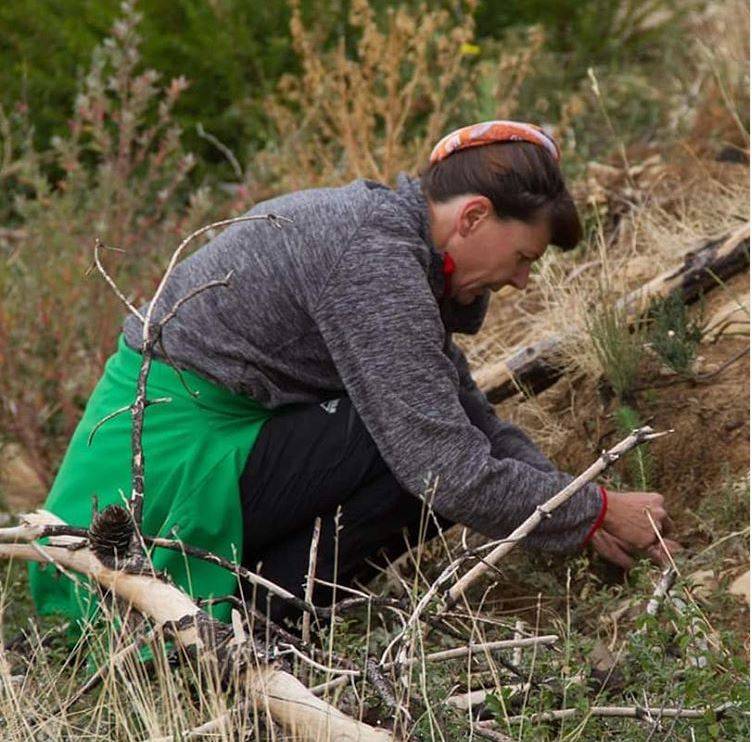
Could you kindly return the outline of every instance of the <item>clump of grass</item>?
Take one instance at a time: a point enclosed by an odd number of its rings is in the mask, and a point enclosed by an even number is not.
[[[630,326],[627,312],[615,303],[605,301],[590,315],[586,315],[585,319],[588,336],[604,376],[619,401],[629,401],[635,389],[640,362],[643,356],[644,332],[640,325]]]
[[[690,318],[688,309],[678,293],[673,293],[666,298],[654,301],[649,310],[650,323],[647,336],[648,343],[666,365],[679,374],[685,375],[691,372],[691,368],[697,354],[697,349],[702,337],[702,324]]]

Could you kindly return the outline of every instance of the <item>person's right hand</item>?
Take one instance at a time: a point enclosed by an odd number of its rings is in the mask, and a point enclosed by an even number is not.
[[[666,551],[670,555],[683,549],[679,543],[666,537],[672,530],[672,522],[665,509],[663,496],[653,492],[618,492],[608,491],[608,506],[603,524],[593,535],[591,542],[596,550],[606,559],[626,569],[630,568],[634,561],[633,556],[637,553],[643,552],[656,564],[663,565],[669,561]],[[655,531],[661,534],[662,546]]]

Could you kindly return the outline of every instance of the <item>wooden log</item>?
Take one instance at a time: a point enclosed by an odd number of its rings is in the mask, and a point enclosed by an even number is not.
[[[686,253],[680,264],[664,272],[620,300],[617,305],[636,319],[651,300],[665,297],[678,292],[687,304],[694,302],[703,294],[718,286],[718,279],[723,281],[749,268],[750,224],[746,223],[729,234]],[[496,404],[517,394],[521,386],[531,394],[536,394],[552,386],[564,372],[560,358],[563,337],[554,334],[519,349],[505,359],[487,364],[473,374],[479,388],[484,392],[491,403]]]
[[[44,510],[26,517],[26,526],[7,530],[15,543],[0,543],[0,558],[54,563],[60,569],[73,571],[87,576],[149,618],[158,626],[169,628],[172,636],[181,646],[213,652],[216,639],[233,633],[229,627],[212,618],[195,604],[183,591],[148,572],[134,573],[108,567],[87,547],[72,550],[68,545],[39,545],[31,542],[39,535],[39,529],[46,525],[65,525],[58,517]],[[393,738],[389,732],[371,727],[348,716],[316,696],[293,676],[270,663],[248,662],[245,668],[253,701],[262,713],[267,709],[274,720],[300,740],[320,740],[335,739],[344,742],[385,742]],[[223,658],[230,661],[234,655],[228,652]]]

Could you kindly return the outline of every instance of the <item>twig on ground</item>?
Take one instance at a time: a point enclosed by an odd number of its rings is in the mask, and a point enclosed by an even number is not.
[[[634,718],[639,720],[661,718],[701,719],[706,717],[708,712],[704,709],[663,708],[634,706],[628,707],[606,706],[591,706],[590,708],[582,709],[574,708],[554,710],[546,712],[535,713],[528,716],[522,715],[510,717],[504,721],[513,724],[528,721],[534,723],[544,721],[561,720],[574,718],[580,715],[603,717]],[[729,701],[713,709],[713,713],[716,719],[720,718],[728,711],[737,705]],[[488,720],[477,723],[486,728],[493,728],[497,722]]]
[[[380,667],[387,669],[399,665],[402,669],[426,662],[437,662],[467,657],[475,654],[514,648],[518,646],[549,646],[559,640],[557,635],[545,635],[537,637],[531,637],[518,640],[513,639],[474,644],[464,647],[459,647],[428,654],[421,657],[411,657],[400,663],[393,661],[381,663]],[[313,693],[318,694],[335,687],[342,685],[347,682],[347,677],[339,677],[310,689]]]
[[[656,616],[661,604],[676,580],[677,572],[673,567],[669,567],[663,573],[653,592],[652,596],[647,605],[646,609],[646,613],[651,616]]]
[[[388,709],[392,711],[395,720],[401,717],[401,722],[405,725],[413,722],[409,709],[399,702],[396,698],[393,691],[374,658],[368,657],[365,663],[365,675],[372,685]]]
[[[522,664],[522,647],[515,647],[512,657],[512,662],[516,667]],[[519,639],[523,638],[524,622],[518,619],[515,623],[515,629],[514,638]]]
[[[265,589],[279,598],[301,611],[316,613],[316,608],[288,591],[245,567],[210,552],[183,543],[179,541],[160,537],[152,537],[144,536],[144,541],[147,545],[181,552],[185,555],[200,559],[216,565],[235,574],[240,578]]]
[[[305,586],[304,599],[307,604],[311,604],[313,595],[317,556],[318,545],[321,528],[321,517],[315,517],[309,554],[309,564]],[[310,644],[310,623],[311,615],[306,611],[303,615],[301,634],[304,644]]]
[[[472,722],[472,729],[477,736],[497,742],[515,742],[514,738],[484,726],[478,722]]]

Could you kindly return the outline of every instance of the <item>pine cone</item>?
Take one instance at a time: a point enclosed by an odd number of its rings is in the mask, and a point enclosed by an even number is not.
[[[92,550],[97,557],[104,562],[115,560],[122,562],[128,557],[129,548],[134,531],[132,516],[126,508],[118,505],[110,505],[94,515],[89,531],[89,542]]]

